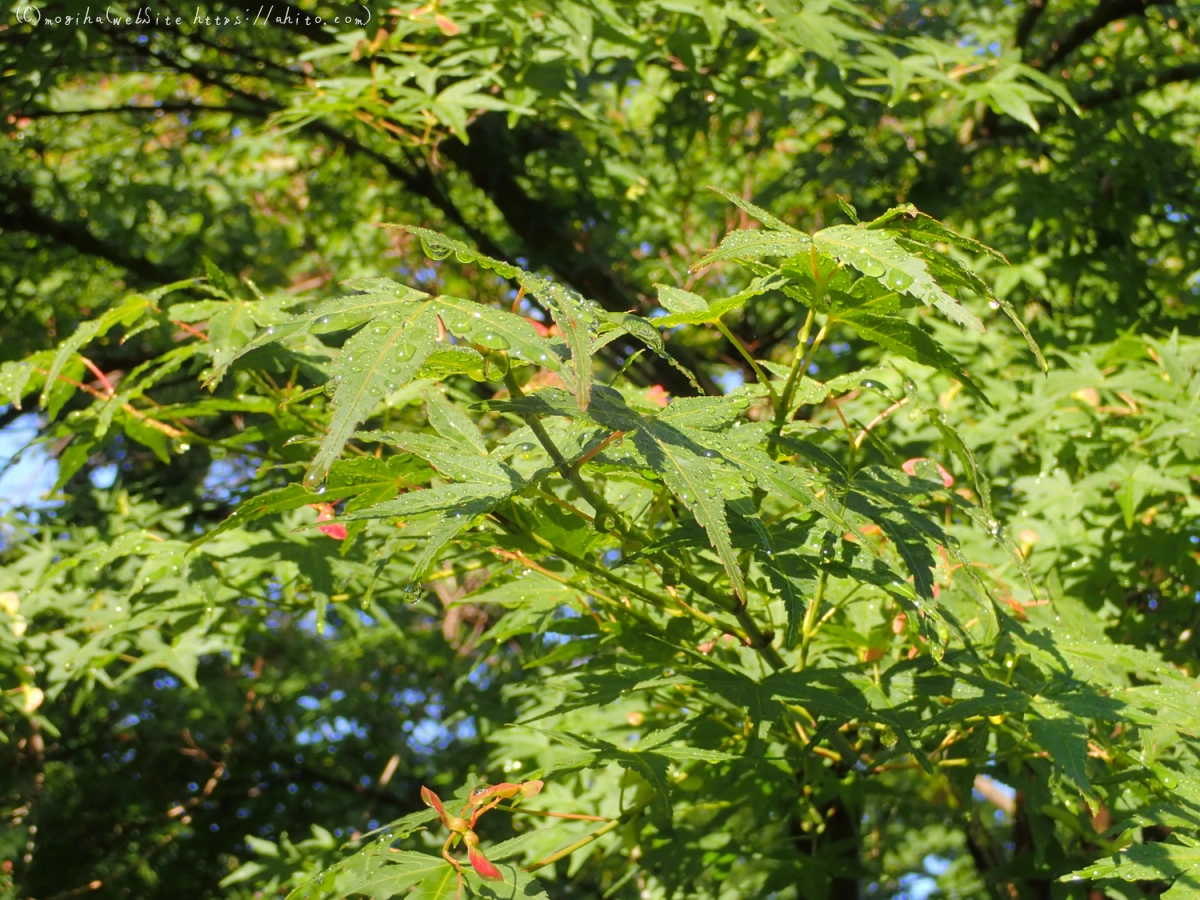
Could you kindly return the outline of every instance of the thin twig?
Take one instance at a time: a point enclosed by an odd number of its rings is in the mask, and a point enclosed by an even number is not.
[[[861,431],[857,437],[853,439],[853,445],[856,450],[861,448],[863,442],[871,430],[888,418],[891,414],[907,404],[910,398],[905,397],[894,403],[878,415]]]

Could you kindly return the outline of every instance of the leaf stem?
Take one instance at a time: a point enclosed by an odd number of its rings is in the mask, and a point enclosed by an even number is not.
[[[558,861],[596,840],[605,834],[612,831],[639,812],[644,807],[640,806],[622,816],[609,822],[594,832],[534,863],[526,868],[525,872],[532,872]]]
[[[760,383],[767,389],[772,404],[777,410],[780,405],[780,398],[773,386],[770,379],[740,340],[739,340],[719,318],[714,323],[718,329],[738,351],[751,367]]]
[[[565,819],[586,821],[609,822],[614,820],[607,817],[568,813],[535,810],[509,806],[497,806],[498,809],[512,813],[546,817],[552,817]]]
[[[887,419],[890,415],[904,406],[909,402],[910,398],[907,396],[894,403],[877,415],[871,422],[864,427],[856,437],[852,439],[852,446],[855,450],[860,449],[870,431]]]
[[[777,409],[772,428],[772,432],[768,444],[768,453],[773,455],[776,444],[783,428],[787,423],[794,394],[801,373],[807,370],[816,351],[826,337],[830,322],[828,318],[821,327],[805,353],[800,355],[799,349],[791,370],[780,405]],[[807,340],[807,332],[812,323],[813,311],[811,310],[805,324],[805,329],[798,340],[798,345]]]
[[[816,307],[822,304],[826,296],[829,283],[833,276],[841,267],[840,263],[824,278],[820,277],[817,253],[814,247],[811,252],[813,274],[815,285],[808,314],[797,338],[797,350],[780,403],[776,409],[771,437],[769,441],[768,452],[773,453],[776,441],[787,420],[797,384],[803,372],[807,370],[813,356],[826,335],[832,318],[827,318],[806,352],[802,352],[806,344],[814,322]]]
[[[730,606],[728,599],[722,596],[703,580],[687,569],[681,568],[680,573],[681,580],[696,593],[704,597],[733,615],[745,631],[744,641],[751,647],[759,651],[765,660],[777,671],[787,669],[787,664],[758,625],[757,621],[751,616],[743,603],[736,601]]]
[[[544,538],[534,533],[528,533],[529,537],[545,549],[575,566],[605,580],[624,591],[664,610],[672,608],[672,604],[650,591],[613,573],[601,566],[563,550]],[[749,636],[741,633],[711,616],[681,602],[677,605],[695,618],[703,622],[710,627],[718,628],[735,635],[744,640],[750,640]]]
[[[804,349],[807,343],[815,317],[815,308],[810,308],[797,339],[797,349],[779,405],[775,408],[774,424],[776,433],[782,429],[801,369],[800,364],[805,355]]]
[[[819,611],[826,589],[828,574],[827,570],[822,570],[816,590],[810,599],[802,625],[799,658],[795,668],[798,672],[803,671],[806,666],[809,647],[813,638],[820,629]]]
[[[638,547],[649,547],[655,542],[627,523],[621,515],[583,479],[578,470],[567,461],[536,415],[522,413],[522,418],[546,450],[564,478],[577,488],[581,495],[598,513],[602,512],[610,517],[621,536]],[[688,587],[724,611],[731,613],[744,630],[744,635],[734,631],[747,645],[758,650],[774,670],[787,669],[786,663],[745,607],[744,603],[736,599],[732,602],[685,568],[680,568],[681,578]],[[599,566],[569,554],[537,535],[529,533],[534,540],[558,556],[605,579],[631,593],[658,605],[665,604],[661,598]],[[511,369],[505,376],[505,385],[513,398],[525,395]],[[724,627],[701,612],[702,620],[716,627]]]
[[[603,512],[612,519],[616,528],[624,535],[636,538],[624,521],[623,517],[583,479],[577,468],[569,463],[546,430],[540,419],[536,415],[522,413],[521,417],[537,438],[559,470],[560,474],[575,487],[586,502],[593,507],[597,514]],[[504,377],[504,382],[512,397],[525,397],[511,367]]]

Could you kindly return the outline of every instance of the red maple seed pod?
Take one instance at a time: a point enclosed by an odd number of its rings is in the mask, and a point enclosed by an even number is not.
[[[902,468],[905,473],[911,476],[916,476],[916,464],[922,461],[926,461],[925,457],[920,457],[907,460],[902,464]],[[937,463],[934,463],[945,487],[951,487],[955,482],[954,478],[944,467]]]
[[[479,839],[473,831],[467,831],[462,838],[468,849],[468,858],[471,865],[480,876],[487,880],[503,880],[503,875],[484,855],[478,848]]]
[[[447,814],[441,801],[437,794],[426,787],[422,786],[421,791],[421,796],[424,803],[436,810],[443,824],[449,828],[451,820]]]
[[[345,540],[347,536],[347,530],[344,524],[337,523],[318,525],[318,530],[327,535],[337,540]],[[334,505],[330,503],[309,504],[318,511],[318,523],[326,521],[335,517]]]
[[[540,780],[533,780],[525,782],[520,785],[520,794],[527,799],[534,797],[543,789],[544,782]]]
[[[319,525],[318,530],[337,540],[344,540],[348,537],[346,528],[343,524],[337,523],[325,525]]]
[[[665,408],[669,403],[669,398],[667,393],[663,386],[659,384],[654,384],[648,390],[646,394],[646,399],[650,402],[658,406]]]

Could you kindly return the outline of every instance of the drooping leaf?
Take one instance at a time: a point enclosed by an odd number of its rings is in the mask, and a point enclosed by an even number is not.
[[[452,253],[460,262],[480,265],[516,282],[549,309],[570,350],[571,370],[574,376],[574,391],[580,408],[586,408],[590,393],[592,375],[591,342],[598,325],[597,307],[576,292],[510,264],[487,256],[460,242],[428,229],[397,225],[391,226],[419,236],[427,253],[436,259],[444,259]],[[541,349],[528,346],[529,341],[519,341],[514,345],[511,334],[506,331],[503,337],[508,346],[501,345],[497,349],[510,349],[519,357],[523,355],[528,361],[545,364],[549,358]]]
[[[426,392],[427,412],[430,424],[442,437],[473,448],[482,455],[487,455],[486,443],[477,425],[468,416],[463,413],[458,405],[448,401],[444,393],[438,389],[431,389]]]
[[[764,562],[763,568],[784,604],[787,620],[783,646],[791,649],[799,643],[804,616],[817,586],[817,571],[801,564],[794,553]]]
[[[777,273],[772,273],[756,279],[743,290],[730,296],[718,299],[702,307],[696,307],[693,301],[687,301],[692,304],[690,308],[684,308],[679,296],[688,292],[675,290],[673,302],[678,309],[667,316],[650,320],[659,327],[671,327],[682,324],[699,324],[719,321],[722,316],[739,308],[749,300],[775,289],[782,288],[787,282],[787,278]],[[664,286],[659,285],[660,300],[663,300]]]
[[[1086,763],[1088,755],[1088,731],[1078,718],[1060,714],[1049,718],[1038,718],[1029,724],[1035,740],[1048,752],[1055,766],[1083,793],[1095,801],[1096,795],[1087,773]]]
[[[337,520],[352,521],[360,519],[393,518],[405,519],[412,516],[430,513],[443,513],[451,517],[464,518],[468,511],[494,507],[523,486],[520,482],[506,486],[495,483],[458,483],[438,486],[406,493],[394,499],[360,510],[348,513]]]
[[[1023,337],[1043,371],[1047,371],[1048,367],[1040,348],[1023,320],[1009,301],[996,295],[986,281],[952,257],[937,248],[937,242],[944,242],[974,253],[985,255],[1007,266],[1009,261],[1000,253],[987,245],[954,231],[932,217],[920,212],[909,203],[891,210],[865,227],[883,229],[901,237],[901,245],[920,252],[930,266],[935,277],[943,281],[962,285],[986,298],[1001,308]]]
[[[791,236],[804,235],[799,230],[788,225],[764,209],[739,196],[719,187],[709,186],[709,189],[715,192],[757,220],[769,230],[783,233]]]
[[[407,485],[410,478],[419,477],[421,464],[399,457],[392,457],[385,461],[372,458],[360,458],[336,461],[323,490],[316,492],[295,483],[261,492],[247,499],[231,514],[216,527],[196,540],[192,546],[197,547],[229,530],[243,526],[266,516],[301,508],[310,504],[329,503],[350,499],[350,507],[355,507],[355,500],[360,500],[362,505],[373,505],[389,499]]]
[[[660,305],[670,313],[703,313],[707,311],[709,304],[704,298],[685,290],[662,284],[655,284]]]
[[[385,393],[393,391],[413,378],[430,352],[436,338],[438,317],[432,303],[426,301],[406,309],[404,316],[387,324],[369,325],[358,332],[344,345],[334,380],[337,386],[332,397],[333,412],[327,434],[304,477],[305,486],[313,487],[321,482],[358,424],[364,420],[379,403]]]
[[[770,258],[787,259],[807,252],[814,246],[812,238],[805,234],[754,229],[733,231],[726,235],[717,248],[695,263],[692,268],[696,270],[724,259],[747,260],[755,261]]]
[[[1116,878],[1131,882],[1162,880],[1173,882],[1178,891],[1173,888],[1161,896],[1167,897],[1174,889],[1174,897],[1183,898],[1194,896],[1200,889],[1200,846],[1169,840],[1133,845],[1117,854],[1099,860],[1075,872],[1063,876],[1061,880]]]
[[[459,481],[508,486],[519,482],[520,476],[508,466],[487,456],[465,452],[460,444],[451,444],[439,436],[414,432],[406,433],[380,432],[360,432],[359,437],[364,440],[385,443],[412,454],[426,461],[443,476]]]
[[[370,288],[366,292],[325,301],[319,304],[310,311],[296,315],[282,322],[267,327],[229,359],[214,368],[206,383],[212,389],[219,384],[231,364],[241,357],[259,348],[307,333],[322,334],[351,330],[375,319],[395,320],[408,314],[412,306],[428,298],[427,294],[402,287],[388,280],[380,279],[367,284],[351,282],[350,287]]]
[[[633,440],[636,447],[662,477],[672,492],[690,511],[707,534],[731,581],[735,595],[743,600],[747,596],[743,572],[733,550],[726,516],[724,499],[717,487],[714,473],[703,448],[690,441],[678,430],[650,420],[638,428]]]
[[[127,297],[118,305],[100,315],[81,324],[70,337],[61,342],[45,376],[40,401],[43,407],[49,407],[52,389],[72,356],[95,338],[106,333],[118,324],[128,326],[139,320],[148,310],[153,309],[155,300],[164,293],[185,286],[191,282],[180,282],[149,295],[134,294]]]
[[[981,242],[955,231],[933,217],[920,211],[911,204],[902,204],[891,209],[876,219],[864,224],[866,228],[893,231],[906,235],[927,244],[942,242],[960,247],[971,252],[988,256],[1006,265],[1008,261],[1000,252]]]
[[[960,362],[917,325],[900,316],[879,314],[861,309],[849,309],[836,314],[836,319],[849,325],[863,337],[890,351],[943,372],[960,381],[971,393],[990,405],[989,401],[977,384],[964,371]]]
[[[561,368],[561,361],[550,341],[540,335],[530,322],[521,316],[476,302],[441,294],[435,301],[436,310],[449,332],[489,350],[505,352],[511,360],[557,371]]]
[[[602,316],[602,322],[615,332],[628,334],[636,339],[682,374],[697,392],[702,394],[703,390],[697,381],[694,373],[668,353],[661,333],[651,321],[631,314],[606,312]]]
[[[842,225],[826,228],[813,235],[813,244],[818,250],[850,265],[866,276],[876,279],[889,288],[917,298],[928,306],[935,307],[953,321],[977,332],[985,331],[982,322],[942,288],[933,278],[924,259],[903,249],[891,236],[879,230],[855,226]]]

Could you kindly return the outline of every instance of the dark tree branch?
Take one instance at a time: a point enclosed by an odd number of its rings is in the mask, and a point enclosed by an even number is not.
[[[428,169],[415,166],[410,170],[391,157],[370,147],[353,135],[345,132],[322,120],[305,123],[301,130],[312,135],[317,135],[344,146],[349,150],[372,160],[381,165],[390,176],[403,184],[409,191],[428,200],[452,222],[464,230],[485,254],[505,259],[505,254],[484,232],[468,223],[456,206],[444,194]],[[140,45],[130,43],[130,49],[150,57],[163,66],[191,76],[201,83],[221,90],[259,108],[260,114],[266,117],[282,111],[284,107],[275,101],[253,95],[229,83],[222,73],[196,65],[186,64]]]
[[[448,198],[444,195],[427,169],[411,172],[391,158],[369,147],[353,136],[345,133],[322,120],[305,124],[302,130],[341,144],[350,150],[382,165],[388,174],[403,184],[408,190],[427,199],[453,222],[465,231],[481,250],[489,255],[503,258],[505,254],[480,230],[471,226]],[[243,101],[248,106],[228,107],[212,107],[265,118],[283,109],[279,104],[244,91],[231,84],[219,73],[194,65],[186,65],[140,45],[129,44],[131,50],[150,57],[163,66],[191,76],[203,84],[217,88]],[[154,270],[154,265],[101,242],[84,229],[76,228],[71,243],[84,252],[105,257],[144,277]],[[26,208],[31,211],[30,218],[41,227],[34,230],[53,237],[61,236],[58,229],[71,227],[59,225],[34,209],[31,199]],[[114,112],[133,111],[141,112],[165,107],[130,107],[110,110]],[[0,211],[0,226],[13,227],[11,217],[4,219],[4,211]],[[176,104],[180,111],[202,109],[191,104]],[[173,279],[164,275],[161,280],[165,283]]]
[[[147,106],[141,105],[121,107],[107,107],[78,110],[37,110],[13,113],[18,117],[33,119],[59,118],[76,116],[81,117],[130,113],[146,114],[160,111],[166,113],[230,113],[257,118],[264,117],[262,111],[238,106],[220,106],[179,103],[164,103],[158,106]]]
[[[443,192],[429,169],[416,164],[411,171],[383,153],[369,147],[356,138],[322,121],[315,121],[305,126],[304,130],[344,145],[348,150],[372,160],[381,165],[389,175],[402,183],[409,191],[428,200],[459,228],[463,229],[480,250],[487,255],[506,260],[509,256],[484,232],[467,222],[458,209]]]
[[[1169,84],[1200,79],[1200,61],[1194,61],[1147,74],[1128,84],[1116,85],[1107,89],[1088,93],[1076,98],[1080,107],[1086,109],[1095,109],[1154,90]]]
[[[322,120],[306,123],[301,130],[311,134],[317,134],[383,166],[388,175],[402,183],[408,190],[428,200],[452,222],[465,231],[482,252],[494,257],[505,258],[503,251],[481,230],[471,225],[443,192],[430,171],[420,165],[404,166],[391,157],[369,146],[356,137]],[[207,85],[218,88],[260,106],[260,115],[268,116],[284,109],[280,104],[248,94],[229,83],[225,73],[220,73],[194,65],[180,66],[179,61],[151,51],[150,55],[160,64],[186,73]],[[335,39],[319,28],[302,30],[315,43],[328,44]],[[265,62],[245,53],[238,53],[242,58],[256,62]],[[132,49],[145,52],[141,45],[131,45]],[[252,111],[236,108],[248,115],[254,115]],[[205,41],[212,49],[224,49]]]
[[[616,276],[606,260],[577,245],[566,222],[567,212],[529,195],[518,182],[512,163],[516,149],[503,117],[485,113],[471,128],[495,133],[477,137],[468,145],[454,139],[442,143],[443,152],[492,198],[531,254],[565,280],[612,311],[626,311],[638,308],[638,298]],[[305,124],[301,130],[335,142],[375,162],[413,194],[423,197],[466,233],[484,254],[503,259],[510,258],[483,230],[470,224],[441,188],[425,160],[414,160],[408,166],[321,119]],[[151,59],[163,67],[187,75],[208,86],[215,87],[269,116],[284,109],[277,101],[252,94],[230,83],[224,73],[168,56],[147,45],[136,44],[113,33],[114,42],[124,44],[132,53]],[[674,394],[692,394],[692,387],[677,371],[656,358],[638,365],[643,372],[653,371],[653,378]],[[675,354],[694,371],[707,392],[720,392],[685,354]],[[500,147],[507,147],[512,152],[504,154]]]
[[[375,802],[379,802],[408,813],[419,811],[419,806],[392,792],[375,787],[365,786],[360,783],[334,774],[303,766],[291,773],[292,777],[298,780],[302,779],[310,783],[317,782],[327,784],[369,799]]]
[[[0,413],[0,431],[2,431],[22,416],[35,412],[35,409],[25,408],[20,408],[11,404]]]
[[[1131,82],[1113,86],[1103,90],[1086,93],[1076,97],[1077,106],[1086,111],[1095,110],[1121,101],[1128,100],[1170,84],[1200,79],[1200,61],[1194,61],[1145,75]],[[1007,138],[1019,137],[1030,133],[1027,126],[1007,119],[990,126],[985,134],[981,128],[981,143]],[[1056,110],[1039,117],[1043,125],[1053,123],[1063,116]]]
[[[179,279],[180,275],[169,268],[131,253],[122,246],[111,244],[95,236],[81,223],[70,223],[59,221],[36,207],[30,191],[23,186],[0,182],[0,230],[31,233],[48,238],[55,243],[69,245],[85,254],[105,259],[123,268],[139,283],[149,285],[163,285]]]
[[[585,237],[568,224],[568,216],[587,215],[586,211],[566,210],[545,199],[532,196],[519,182],[520,171],[514,163],[524,157],[523,142],[546,142],[555,140],[553,135],[519,134],[508,128],[503,114],[488,113],[478,118],[471,126],[469,144],[453,138],[440,145],[441,153],[469,176],[474,184],[491,199],[527,250],[534,265],[544,265],[582,293],[614,312],[638,310],[640,299],[614,273],[606,259],[594,253],[586,246]],[[695,392],[682,375],[656,358],[650,365],[657,380],[672,393],[689,394]],[[720,393],[686,356],[672,348],[682,363],[694,371],[707,392]]]
[[[1143,15],[1150,6],[1164,5],[1170,0],[1102,0],[1092,12],[1065,32],[1060,32],[1051,42],[1048,55],[1034,64],[1037,68],[1048,70],[1068,56],[1105,27],[1113,22],[1132,16]]]
[[[289,84],[304,83],[304,72],[292,70],[271,59],[261,57],[233,44],[224,45],[209,39],[202,28],[186,32],[178,27],[172,26],[171,31],[184,41],[191,41],[206,47],[223,56],[232,56],[251,64],[261,70],[269,69],[283,76]],[[298,47],[288,48],[290,58],[297,58],[303,51]],[[316,43],[326,43],[335,39],[332,36],[321,32],[325,39]],[[261,71],[256,73],[254,77],[263,77]]]
[[[514,162],[524,155],[518,136],[508,128],[502,115],[489,114],[480,117],[470,128],[470,144],[454,139],[442,142],[441,153],[470,176],[473,183],[493,201],[528,249],[533,262],[556,269],[578,289],[613,311],[629,311],[641,306],[638,297],[621,283],[610,269],[585,248],[575,230],[564,228],[564,210],[547,200],[530,195],[518,181],[519,171]]]
[[[1037,24],[1047,5],[1047,0],[1027,0],[1025,7],[1014,34],[1014,46],[1021,51],[1024,57],[1026,46]]]

